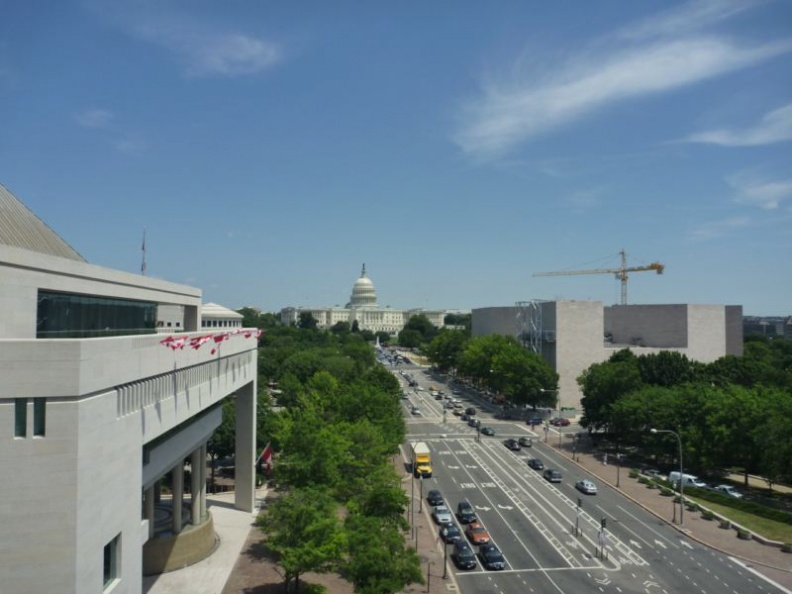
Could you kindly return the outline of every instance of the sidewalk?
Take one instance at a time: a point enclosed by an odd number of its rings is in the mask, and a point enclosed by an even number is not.
[[[672,498],[661,496],[658,489],[649,489],[635,479],[629,477],[629,468],[624,466],[620,468],[615,465],[612,460],[606,465],[592,454],[578,447],[575,463],[597,477],[601,490],[605,485],[616,488],[618,474],[619,491],[634,502],[694,540],[726,555],[737,558],[777,583],[787,588],[792,588],[792,554],[782,552],[780,548],[762,544],[753,540],[741,540],[734,529],[721,529],[718,521],[704,520],[699,512],[690,512],[686,509],[684,515],[684,527],[672,523],[673,515]],[[564,442],[561,447],[564,456],[572,463],[572,444]],[[547,445],[558,452],[559,448],[558,439],[551,434]]]

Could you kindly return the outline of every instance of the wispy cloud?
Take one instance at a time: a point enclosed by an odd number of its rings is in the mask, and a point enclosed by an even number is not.
[[[499,157],[521,143],[577,120],[597,110],[616,103],[640,97],[668,92],[758,64],[772,58],[792,51],[792,40],[773,41],[757,45],[750,45],[712,35],[708,36],[665,38],[664,34],[673,31],[673,24],[687,14],[683,11],[666,15],[655,23],[646,22],[639,24],[634,32],[635,39],[625,44],[623,33],[617,36],[620,40],[619,47],[585,53],[556,68],[557,74],[537,80],[529,77],[509,82],[490,82],[484,86],[480,96],[467,102],[460,111],[460,126],[454,140],[471,157],[483,160]],[[690,28],[735,14],[739,8],[734,2],[695,3],[699,10],[697,17],[690,16]]]
[[[74,118],[77,123],[81,126],[89,128],[105,129],[109,127],[114,118],[114,114],[107,110],[95,108],[91,108],[79,113],[75,114]]]
[[[132,29],[136,36],[165,48],[177,55],[184,67],[183,73],[188,77],[235,76],[255,74],[272,67],[282,60],[282,51],[275,43],[238,32],[213,31],[207,27],[192,24],[148,20],[136,25]]]
[[[686,140],[690,142],[714,144],[728,147],[751,146],[763,145],[792,140],[792,103],[764,115],[759,123],[752,127],[740,130],[731,130],[723,129],[697,133],[689,136]]]
[[[707,241],[721,238],[729,235],[735,230],[751,225],[751,219],[747,217],[734,217],[715,221],[705,222],[695,229],[690,234],[690,238],[695,241]]]
[[[112,141],[113,145],[119,152],[130,155],[137,155],[143,153],[148,145],[146,143],[141,137],[129,135],[125,135]]]
[[[770,180],[758,177],[754,174],[742,173],[731,177],[726,181],[738,192],[734,201],[741,204],[754,205],[766,210],[775,210],[785,201],[792,201],[792,179],[780,180]]]

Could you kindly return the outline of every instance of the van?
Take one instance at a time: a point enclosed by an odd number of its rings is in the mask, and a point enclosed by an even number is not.
[[[681,478],[682,485],[685,487],[697,487],[701,488],[706,487],[706,484],[694,475],[686,474],[675,471],[669,473],[668,480],[675,485],[679,483]]]

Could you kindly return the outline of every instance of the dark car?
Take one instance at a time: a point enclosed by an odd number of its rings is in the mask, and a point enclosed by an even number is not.
[[[532,426],[542,425],[543,421],[542,419],[538,417],[533,417],[535,418],[528,419],[525,423],[529,425]]]
[[[528,460],[528,464],[532,469],[537,470],[542,470],[544,469],[544,465],[542,461],[537,458],[533,458]]]
[[[476,414],[476,409],[472,407],[470,407],[466,409],[465,412],[467,415],[471,416]]]
[[[473,427],[478,427],[480,424],[480,420],[473,418],[469,418],[468,421],[468,426]]]
[[[427,499],[428,503],[432,506],[436,506],[444,504],[444,498],[440,490],[433,489],[428,492]]]
[[[552,483],[560,483],[562,480],[562,474],[560,470],[554,469],[546,469],[543,474],[543,477],[547,480]]]
[[[463,421],[468,421],[470,417],[466,414],[462,414],[460,418]]]
[[[519,438],[518,443],[521,447],[531,447],[533,443],[533,442],[532,438],[523,436]]]
[[[555,426],[569,426],[570,424],[570,420],[565,418],[558,417],[551,420],[550,423]]]
[[[445,524],[440,530],[440,536],[445,543],[451,543],[455,542],[461,538],[462,534],[461,529],[454,523],[449,524]]]
[[[456,513],[457,517],[461,523],[466,524],[477,521],[477,515],[472,505],[466,499],[458,503],[457,511]]]
[[[505,560],[500,550],[495,545],[490,543],[491,544],[485,544],[479,547],[479,556],[482,566],[490,570],[500,570],[505,569]]]
[[[519,442],[515,439],[511,438],[504,440],[504,445],[509,449],[513,451],[519,451],[521,450],[521,446]]]
[[[458,568],[463,569],[474,569],[477,563],[475,554],[468,543],[461,539],[455,542],[454,547],[454,551],[451,556]]]
[[[494,436],[495,432],[493,428],[489,427],[485,427],[481,429],[481,434],[489,436]]]

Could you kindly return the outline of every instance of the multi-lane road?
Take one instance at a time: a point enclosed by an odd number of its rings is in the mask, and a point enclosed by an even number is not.
[[[495,428],[495,437],[482,436],[450,413],[443,414],[443,402],[433,399],[426,389],[431,383],[449,393],[451,389],[428,377],[418,367],[403,367],[425,390],[417,391],[404,385],[410,400],[404,400],[410,441],[426,441],[433,455],[434,477],[416,483],[415,494],[439,488],[453,512],[461,499],[470,500],[491,537],[506,557],[506,568],[501,571],[487,571],[480,566],[464,572],[448,564],[462,593],[577,592],[742,594],[785,592],[740,563],[690,540],[607,485],[599,484],[598,495],[583,495],[573,487],[577,480],[592,477],[542,442],[543,430],[534,433],[523,423],[493,419],[480,399],[463,389],[458,397],[468,406],[476,406],[483,425]],[[562,470],[563,482],[551,484],[526,464],[530,457],[539,457],[547,467]],[[534,436],[534,445],[515,453],[502,444],[506,437]],[[412,404],[420,408],[421,416],[410,414]],[[424,499],[423,514],[431,511]]]

